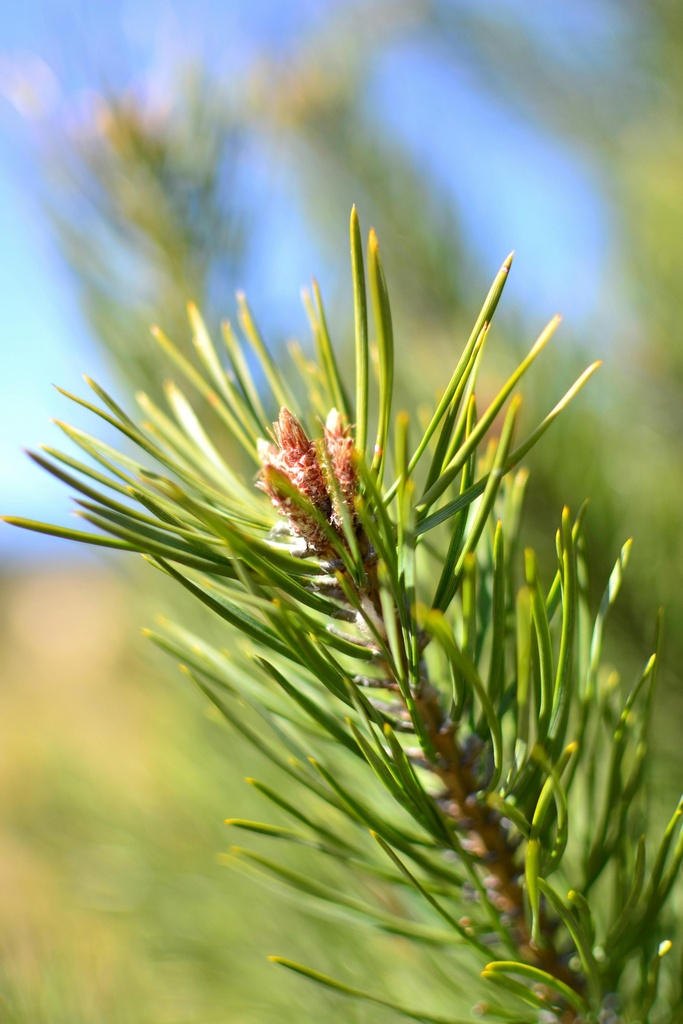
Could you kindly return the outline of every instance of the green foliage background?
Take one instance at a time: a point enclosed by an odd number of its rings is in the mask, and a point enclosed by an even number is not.
[[[566,343],[567,376],[588,357],[607,356],[606,369],[578,413],[571,411],[532,457],[528,539],[553,559],[547,540],[561,504],[592,500],[588,523],[596,595],[601,589],[623,540],[634,534],[634,554],[610,638],[621,664],[641,662],[658,605],[666,607],[665,666],[655,722],[654,810],[662,822],[681,788],[679,666],[683,652],[680,506],[683,478],[679,263],[683,194],[680,160],[683,19],[674,3],[630,4],[629,58],[581,70],[550,65],[533,31],[446,3],[376,6],[371,31],[364,30],[362,13],[340,18],[283,63],[263,64],[245,82],[213,81],[198,69],[185,69],[167,117],[155,120],[133,96],[107,95],[92,129],[76,139],[45,138],[43,151],[54,227],[77,282],[85,314],[124,383],[157,394],[162,376],[147,326],[157,321],[173,339],[189,341],[184,304],[192,296],[208,313],[209,322],[234,314],[232,300],[213,286],[217,272],[238,286],[257,212],[243,207],[235,175],[244,146],[255,137],[286,159],[296,185],[293,200],[323,256],[325,279],[340,283],[328,297],[330,321],[351,333],[345,225],[351,200],[380,231],[399,332],[397,366],[412,366],[411,339],[430,339],[420,350],[421,388],[438,389],[445,352],[464,341],[491,274],[473,263],[458,212],[407,150],[369,117],[364,99],[369,58],[402,34],[420,30],[431,53],[473,70],[497,94],[589,159],[600,177],[621,243],[614,255],[615,294],[626,296],[634,319],[619,350],[604,353],[600,336]],[[292,957],[309,962],[326,947],[361,983],[378,981],[413,1004],[416,987],[436,983],[430,963],[413,964],[402,941],[363,939],[345,925],[320,923],[310,912],[226,874],[214,857],[229,842],[220,824],[224,816],[260,817],[241,776],[255,774],[252,758],[213,721],[195,696],[131,636],[161,606],[178,616],[168,592],[142,594],[134,567],[85,575],[9,580],[5,634],[16,652],[1,667],[10,697],[2,787],[8,797],[3,846],[9,890],[29,888],[36,897],[4,901],[6,953],[0,988],[8,1021],[314,1020],[336,1012],[339,1005],[317,989],[274,975],[262,962],[278,935],[288,934]],[[84,593],[108,620],[100,643],[109,652],[104,666],[90,646],[64,651],[58,639],[83,633]],[[511,287],[497,321],[507,328],[511,360],[498,371],[503,379],[526,339]],[[344,1020],[391,1020],[384,1010],[344,1006]],[[51,657],[34,638],[57,615]],[[415,385],[412,371],[398,381],[407,398]],[[12,740],[28,720],[33,740]],[[86,928],[98,941],[83,942]]]

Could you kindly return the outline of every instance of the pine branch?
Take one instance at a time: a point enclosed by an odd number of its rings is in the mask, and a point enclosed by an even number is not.
[[[356,344],[355,391],[340,374],[319,289],[305,297],[319,363],[313,367],[294,353],[299,387],[279,370],[243,297],[238,298],[242,337],[226,327],[227,369],[193,305],[189,309],[199,368],[157,331],[163,351],[260,470],[256,487],[218,453],[222,450],[177,385],[166,387],[166,411],[140,395],[144,426],[89,379],[100,405],[69,395],[140,448],[142,462],[64,424],[65,434],[97,468],[54,449],[33,456],[41,467],[80,492],[79,514],[100,533],[14,519],[10,523],[74,540],[138,552],[221,620],[228,641],[219,649],[171,622],[147,635],[177,660],[222,717],[276,767],[284,789],[255,785],[296,827],[231,818],[231,826],[331,858],[347,872],[348,893],[262,854],[234,847],[230,860],[347,917],[435,950],[466,952],[467,992],[498,1021],[527,1021],[544,1012],[567,1024],[597,1020],[621,988],[633,1020],[666,1003],[669,939],[667,914],[683,860],[683,813],[677,807],[652,858],[642,833],[648,737],[660,652],[659,623],[653,653],[626,699],[600,666],[605,623],[621,584],[630,546],[623,547],[596,617],[589,608],[583,507],[574,520],[565,508],[556,536],[557,570],[545,588],[533,550],[517,554],[526,472],[515,468],[592,375],[598,364],[590,366],[520,444],[513,445],[521,401],[515,390],[556,329],[552,319],[526,358],[485,408],[477,405],[477,382],[512,259],[505,260],[429,424],[411,449],[411,416],[395,413],[393,333],[388,289],[376,235],[369,238],[369,289],[378,350],[375,384],[371,383],[367,295],[356,210],[351,218]],[[445,1020],[443,1014],[350,986],[282,957],[276,961],[353,998],[366,998],[419,1020]],[[640,958],[643,983],[638,993],[622,979],[634,955]],[[303,811],[290,791],[303,790],[332,818]],[[292,397],[313,383],[310,405],[294,409]],[[331,403],[318,430],[322,400]],[[271,429],[266,410],[280,407]]]

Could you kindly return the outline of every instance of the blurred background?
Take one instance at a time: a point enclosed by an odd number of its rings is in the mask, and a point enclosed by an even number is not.
[[[683,12],[676,0],[576,0],[570,5],[516,0],[288,0],[148,0],[144,3],[27,0],[5,12],[0,29],[0,452],[2,512],[68,523],[68,493],[23,457],[21,447],[61,443],[51,417],[93,427],[51,385],[84,394],[83,371],[132,405],[136,388],[158,396],[163,379],[149,324],[157,323],[183,347],[190,343],[184,302],[195,299],[212,329],[234,314],[234,291],[243,288],[273,349],[294,337],[309,345],[299,290],[315,274],[324,292],[334,339],[349,362],[352,326],[347,220],[352,202],[381,239],[399,349],[399,383],[406,402],[427,400],[444,385],[498,266],[513,247],[517,256],[492,337],[485,387],[494,387],[557,310],[565,323],[524,388],[527,421],[549,410],[585,363],[602,357],[605,366],[531,457],[528,536],[550,567],[561,506],[591,499],[588,530],[596,602],[623,541],[634,536],[634,553],[611,632],[610,656],[628,681],[648,655],[657,607],[666,607],[665,665],[654,728],[653,810],[659,821],[683,787],[681,750],[683,622],[683,327]],[[226,871],[217,856],[230,842],[224,816],[264,817],[242,777],[268,771],[211,717],[171,664],[154,657],[136,631],[159,611],[178,613],[179,601],[138,564],[7,528],[0,529],[0,1019],[15,1022],[259,1022],[326,1019],[340,1008],[335,1000],[263,963],[268,952],[298,958],[374,987],[390,986],[413,1005],[436,968],[424,961],[405,969],[410,952],[397,940],[362,939],[344,923],[321,923],[307,910]],[[385,1011],[344,1005],[344,1021],[389,1021]],[[331,929],[337,949],[333,963],[324,962]]]

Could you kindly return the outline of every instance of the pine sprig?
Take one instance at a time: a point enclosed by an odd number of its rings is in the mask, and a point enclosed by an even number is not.
[[[370,235],[367,262],[378,358],[376,383],[371,384],[367,292],[356,210],[350,219],[356,346],[355,393],[340,374],[318,285],[305,297],[318,361],[313,365],[294,352],[299,381],[286,379],[266,346],[243,295],[237,301],[242,337],[223,327],[228,369],[194,306],[188,308],[198,365],[191,364],[157,328],[161,348],[260,474],[257,486],[221,454],[226,448],[195,415],[191,399],[173,383],[166,388],[167,410],[138,395],[143,421],[129,415],[96,383],[87,381],[101,405],[68,395],[137,446],[141,461],[64,424],[63,430],[89,462],[52,448],[31,455],[41,467],[80,492],[79,514],[100,533],[10,518],[15,526],[140,553],[220,618],[228,636],[221,650],[168,621],[146,635],[175,658],[228,722],[274,763],[283,779],[283,791],[252,783],[293,822],[291,827],[231,818],[230,827],[313,850],[343,866],[350,879],[373,878],[376,888],[336,890],[271,856],[234,847],[229,859],[288,886],[343,916],[439,949],[456,947],[472,985],[493,1020],[597,1021],[606,996],[618,989],[628,958],[640,954],[644,981],[631,1019],[645,1020],[658,1000],[662,960],[670,945],[662,922],[683,858],[683,804],[677,808],[655,850],[633,831],[633,806],[642,803],[649,721],[659,658],[660,628],[653,654],[623,704],[617,687],[602,685],[600,663],[605,619],[619,591],[630,548],[623,548],[595,619],[586,599],[582,508],[575,520],[565,508],[556,537],[557,572],[549,587],[544,586],[533,550],[517,555],[525,472],[515,468],[598,367],[593,363],[521,443],[514,444],[520,401],[516,388],[560,323],[556,317],[487,407],[477,405],[476,383],[513,257],[504,261],[430,423],[411,449],[412,419],[394,408],[394,349],[389,295],[376,236]],[[417,1021],[459,1020],[364,991],[278,956],[275,961],[347,996],[369,999]],[[291,794],[300,786],[326,813],[303,812]],[[377,883],[392,891],[391,912],[376,896]],[[310,392],[310,404],[296,409],[293,395]],[[265,388],[256,388],[252,365],[259,365]],[[330,403],[316,437],[307,434]],[[605,885],[617,894],[610,908]]]

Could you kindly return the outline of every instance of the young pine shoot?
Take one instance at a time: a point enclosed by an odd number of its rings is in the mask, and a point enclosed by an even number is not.
[[[342,378],[317,284],[304,296],[316,346],[313,363],[294,347],[289,373],[274,362],[243,295],[238,298],[239,333],[226,323],[221,347],[215,346],[195,306],[188,307],[197,362],[191,363],[158,328],[153,333],[190,390],[169,383],[165,410],[139,395],[144,422],[128,416],[102,388],[87,379],[96,401],[68,396],[123,434],[125,452],[61,423],[81,457],[50,448],[30,457],[79,493],[79,515],[99,533],[11,518],[16,526],[139,554],[222,619],[226,639],[219,650],[178,624],[144,632],[173,657],[222,716],[276,766],[282,788],[249,780],[292,826],[232,819],[234,833],[271,836],[272,856],[236,845],[231,859],[412,944],[428,944],[460,987],[466,977],[470,1015],[443,1016],[424,1005],[409,1005],[275,955],[272,961],[349,997],[370,1000],[413,1020],[451,1024],[478,1016],[501,1022],[681,1021],[681,988],[673,962],[682,955],[668,908],[683,856],[683,802],[658,840],[642,832],[649,720],[659,661],[659,626],[652,655],[626,695],[606,681],[600,662],[605,620],[621,585],[630,545],[621,550],[596,616],[587,602],[583,507],[575,517],[564,508],[556,532],[557,565],[549,585],[542,580],[533,550],[518,550],[526,474],[518,465],[598,367],[593,363],[528,435],[518,438],[520,399],[515,390],[559,325],[554,318],[500,391],[483,407],[477,400],[476,383],[513,257],[504,261],[426,429],[395,406],[392,314],[379,245],[371,231],[365,261],[355,208],[350,228],[355,324],[355,382]],[[342,865],[349,878],[348,892],[293,869],[277,858],[280,843],[303,844]],[[192,406],[199,397],[217,414],[220,430],[203,424]],[[223,456],[228,436],[252,468]]]

